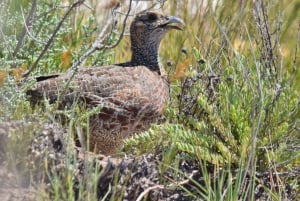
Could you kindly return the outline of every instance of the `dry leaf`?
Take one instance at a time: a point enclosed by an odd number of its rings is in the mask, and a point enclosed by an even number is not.
[[[117,6],[118,3],[119,5],[119,1],[117,0],[111,0],[107,2],[102,6],[106,9],[111,9]]]
[[[187,71],[186,73],[188,66],[189,68],[190,61],[191,63],[191,58],[188,58],[186,59],[177,65],[175,73],[171,78],[171,81],[173,81],[184,77],[187,76]]]
[[[27,67],[28,66],[24,65],[23,66],[16,68],[15,67],[12,71],[12,73],[14,76],[15,81],[20,81],[22,77],[24,72],[26,71]]]
[[[70,67],[72,60],[71,50],[69,50],[71,49],[67,50],[63,52],[62,51],[61,58],[61,67],[64,69],[66,69]]]
[[[0,73],[0,87],[3,86],[4,83],[8,74],[8,71],[6,70],[1,70]]]

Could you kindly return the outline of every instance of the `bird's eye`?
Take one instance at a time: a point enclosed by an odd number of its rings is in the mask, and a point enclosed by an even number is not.
[[[149,13],[148,15],[148,19],[153,21],[156,20],[157,20],[157,15],[154,13]]]

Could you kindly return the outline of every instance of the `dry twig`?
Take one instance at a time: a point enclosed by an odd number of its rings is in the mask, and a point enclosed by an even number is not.
[[[44,55],[47,51],[51,45],[54,39],[57,34],[63,23],[69,15],[73,9],[82,4],[86,0],[77,0],[72,4],[66,12],[61,20],[58,24],[49,40],[47,42],[44,48],[40,54],[39,56],[31,67],[23,76],[25,78],[27,78],[30,74],[37,66],[40,60]]]
[[[163,190],[168,188],[172,188],[173,187],[182,185],[187,184],[198,171],[197,172],[196,170],[192,172],[188,177],[188,178],[178,183],[174,182],[165,187],[164,185],[155,185],[148,188],[141,193],[136,200],[137,201],[141,201],[145,195],[147,195],[150,191],[155,190]]]
[[[32,3],[30,11],[25,21],[25,18],[24,21],[24,27],[20,37],[19,36],[18,42],[16,48],[15,48],[12,56],[15,57],[17,54],[23,43],[23,41],[26,35],[26,33],[30,34],[30,28],[32,25],[33,16],[34,16],[37,4],[37,0],[34,0]],[[23,12],[22,13],[23,15]],[[23,16],[24,18],[24,15]]]
[[[70,69],[73,73],[71,77],[71,79],[73,78],[74,74],[78,71],[78,67],[83,63],[84,63],[87,58],[88,57],[96,51],[99,50],[110,49],[116,47],[120,42],[124,35],[127,19],[131,10],[132,0],[130,0],[129,7],[126,14],[122,24],[122,30],[120,35],[118,39],[114,44],[110,45],[105,45],[104,41],[108,39],[109,38],[112,31],[107,34],[108,30],[110,27],[114,22],[114,17],[112,16],[104,26],[102,30],[95,41],[90,49],[74,63]],[[118,5],[117,4],[113,10],[113,14],[115,11],[119,6],[120,5]]]

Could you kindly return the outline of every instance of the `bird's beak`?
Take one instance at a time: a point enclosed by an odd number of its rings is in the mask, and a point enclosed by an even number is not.
[[[174,16],[168,16],[164,22],[163,21],[159,27],[162,27],[168,29],[172,29],[183,30],[182,27],[180,27],[184,25],[185,25],[184,21],[178,17]],[[180,24],[181,26],[179,26]]]

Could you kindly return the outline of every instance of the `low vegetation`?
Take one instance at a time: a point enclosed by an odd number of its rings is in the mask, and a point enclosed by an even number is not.
[[[78,112],[78,107],[74,106],[73,110],[58,111],[53,105],[45,104],[45,108],[38,107],[32,110],[24,92],[35,83],[30,77],[37,75],[56,73],[65,71],[80,61],[86,65],[100,65],[124,62],[130,58],[127,30],[119,44],[115,47],[122,32],[122,24],[124,17],[114,9],[127,13],[128,2],[122,0],[118,7],[117,0],[99,6],[95,2],[81,1],[46,0],[42,3],[35,0],[31,1],[3,0],[0,4],[1,17],[0,22],[0,124],[7,122],[31,122],[30,126],[15,128],[5,141],[0,127],[0,182],[14,180],[22,181],[20,186],[37,190],[39,199],[45,200],[161,200],[209,200],[300,200],[300,98],[299,94],[300,82],[299,44],[300,39],[299,2],[286,0],[252,1],[238,1],[228,2],[219,0],[213,1],[141,1],[137,4],[149,6],[156,3],[164,12],[183,18],[186,23],[184,31],[177,33],[171,33],[164,39],[160,49],[161,61],[168,71],[171,89],[171,99],[161,123],[153,126],[150,130],[127,140],[122,151],[126,156],[119,155],[112,157],[124,160],[105,167],[99,157],[90,153],[89,157],[81,158],[72,143],[72,136],[76,133],[72,125],[86,126],[87,118],[93,111]],[[106,46],[94,49],[98,35],[106,26],[112,14],[118,21],[102,41]],[[46,125],[61,112],[73,120],[64,126],[50,127]],[[54,136],[50,144],[43,143],[41,136],[51,136],[51,129],[61,129],[62,137]],[[13,175],[10,179],[3,176],[3,168],[13,169]],[[0,195],[12,188],[0,184]],[[38,149],[42,151],[32,160],[28,155]],[[63,149],[51,145],[63,142]],[[88,50],[94,51],[86,57]]]

